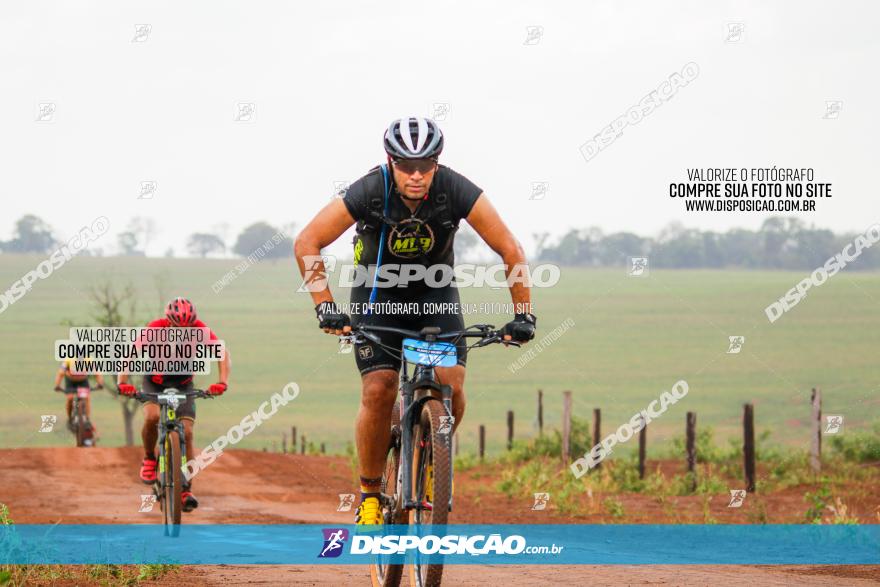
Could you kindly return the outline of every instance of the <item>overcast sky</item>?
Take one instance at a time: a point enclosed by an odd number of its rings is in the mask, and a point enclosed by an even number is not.
[[[64,238],[103,214],[111,220],[111,232],[97,244],[112,252],[116,235],[134,215],[156,218],[161,228],[149,254],[161,254],[170,246],[182,254],[187,234],[227,225],[230,242],[244,225],[259,220],[302,225],[331,198],[335,182],[352,181],[382,160],[381,134],[391,119],[409,114],[432,115],[436,104],[449,104],[440,124],[447,138],[443,161],[481,186],[526,246],[533,233],[591,226],[651,235],[672,221],[704,229],[759,226],[767,213],[688,213],[668,195],[668,182],[685,178],[687,167],[813,167],[818,181],[833,183],[833,197],[801,217],[834,230],[860,230],[880,219],[875,180],[880,119],[877,113],[877,3],[779,2],[449,2],[42,2],[5,0],[0,6],[0,238],[9,238],[15,218],[30,212],[45,218]],[[587,163],[578,148],[690,61],[699,65],[699,76]],[[235,121],[238,103],[255,104],[255,115],[248,121]],[[533,182],[550,182],[544,199],[530,199]],[[37,121],[39,104],[55,104],[51,120]],[[827,100],[843,102],[837,118],[825,118]],[[138,198],[143,181],[157,182],[152,198]],[[729,23],[743,23],[742,36],[730,35]],[[151,25],[139,37],[135,24]]]

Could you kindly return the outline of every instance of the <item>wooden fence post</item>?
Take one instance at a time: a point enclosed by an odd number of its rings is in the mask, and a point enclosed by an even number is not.
[[[539,436],[543,436],[543,391],[539,388],[537,399],[537,416]]]
[[[817,473],[821,470],[821,391],[817,388],[813,388],[811,396],[812,409],[811,426],[810,461],[810,465],[813,471]]]
[[[282,432],[282,452],[283,454],[287,454],[287,436],[285,432]]]
[[[485,447],[485,426],[480,424],[479,429],[479,457],[482,461],[484,459]]]
[[[513,440],[514,432],[514,413],[512,410],[508,410],[507,415],[507,448],[508,450],[512,449]]]
[[[643,425],[639,432],[639,443],[638,456],[639,462],[638,467],[640,479],[644,479],[645,473],[646,449],[647,423],[643,414],[642,419]]]
[[[322,442],[320,448],[321,454],[326,454],[326,450],[325,443]]]
[[[691,473],[691,491],[696,490],[696,475],[695,471],[696,459],[696,449],[695,445],[696,439],[696,412],[687,412],[686,419],[686,438],[687,464],[688,472]]]
[[[291,429],[291,453],[293,454],[297,453],[296,452],[297,429],[296,426],[292,426]]]
[[[601,443],[601,410],[595,407],[593,417],[593,442],[592,446],[594,447]],[[597,469],[601,467],[601,460],[595,464],[593,468]]]
[[[743,423],[744,437],[743,453],[744,459],[744,469],[746,485],[746,491],[750,493],[755,492],[756,487],[755,472],[755,440],[754,417],[754,409],[753,404],[749,403],[744,405]]]
[[[563,391],[563,398],[562,431],[562,458],[564,466],[568,466],[570,462],[570,455],[571,447],[570,443],[571,427],[571,415],[572,391]]]
[[[306,451],[306,440],[305,435],[301,435],[301,444],[300,448],[301,452],[300,454],[305,455]]]

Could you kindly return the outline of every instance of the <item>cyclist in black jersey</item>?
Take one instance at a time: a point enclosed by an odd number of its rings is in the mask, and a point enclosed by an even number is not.
[[[315,303],[319,327],[329,334],[344,334],[360,322],[419,331],[423,326],[437,326],[446,331],[463,329],[464,325],[457,288],[447,280],[454,264],[453,239],[463,218],[502,259],[509,277],[513,271],[521,275],[527,266],[523,249],[480,188],[462,175],[437,162],[444,145],[444,137],[434,120],[413,117],[394,120],[384,134],[387,164],[375,167],[349,187],[343,196],[323,208],[298,236],[294,245],[297,262]],[[357,517],[357,524],[380,524],[381,518],[378,497],[389,438],[391,415],[398,388],[399,357],[368,341],[355,346],[355,358],[362,377],[362,399],[355,426],[362,498]],[[350,318],[334,302],[319,253],[357,222],[353,261],[358,268],[370,268],[369,279],[355,281],[351,294],[353,314]],[[536,320],[530,312],[530,291],[524,279],[510,279],[510,294],[518,312],[504,328],[505,339],[526,342],[534,337]],[[459,426],[466,405],[463,390],[466,360],[464,343],[459,344],[457,366],[435,369],[439,382],[452,386],[454,426]],[[382,334],[383,345],[401,349],[401,336]],[[406,277],[405,282],[379,279],[373,275],[378,267],[388,275]],[[384,308],[407,308],[406,312],[375,311]],[[441,314],[431,310],[439,307],[452,309]]]

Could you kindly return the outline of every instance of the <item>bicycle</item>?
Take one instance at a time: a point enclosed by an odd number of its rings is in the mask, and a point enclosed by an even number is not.
[[[453,505],[452,494],[453,467],[451,447],[454,420],[452,409],[452,387],[437,382],[434,367],[450,367],[457,364],[456,343],[465,338],[480,338],[469,349],[500,343],[521,347],[519,342],[503,340],[502,332],[487,324],[478,324],[459,331],[442,333],[439,327],[425,327],[419,332],[390,327],[363,325],[354,327],[351,334],[340,336],[341,341],[359,344],[368,340],[394,353],[399,353],[398,349],[382,344],[376,332],[403,334],[400,395],[392,414],[391,435],[380,497],[384,523],[388,525],[445,525]],[[402,579],[403,565],[386,562],[379,558],[371,567],[371,580],[375,587],[396,587]],[[418,586],[439,585],[442,578],[443,564],[422,564],[417,559],[409,566],[410,584]],[[430,464],[433,479],[425,479]],[[414,365],[412,378],[408,373],[409,363]]]
[[[178,537],[180,532],[182,506],[183,470],[185,466],[186,444],[183,423],[176,417],[176,410],[188,397],[203,398],[213,398],[214,396],[202,390],[196,389],[183,391],[173,388],[167,388],[161,393],[156,395],[137,392],[133,397],[140,400],[154,401],[160,405],[160,414],[158,446],[158,476],[152,487],[163,514],[164,536]]]
[[[95,446],[96,440],[93,434],[94,428],[87,414],[87,403],[90,396],[91,387],[86,382],[86,385],[77,385],[73,399],[73,403],[71,413],[67,425],[69,430],[75,435],[76,447],[91,447]],[[65,392],[64,388],[55,391]]]

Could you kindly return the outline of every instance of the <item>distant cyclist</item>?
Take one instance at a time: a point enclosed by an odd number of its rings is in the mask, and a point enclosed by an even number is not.
[[[464,218],[501,258],[509,271],[521,271],[527,266],[524,251],[480,188],[464,176],[437,162],[444,145],[444,136],[434,120],[412,117],[393,121],[383,135],[388,167],[377,166],[350,186],[342,197],[325,206],[299,235],[294,246],[298,264],[307,284],[314,284],[316,277],[326,275],[322,262],[310,261],[357,222],[357,235],[354,245],[354,263],[359,266],[398,265],[399,275],[412,274],[409,269],[428,268],[451,269],[454,263],[453,240],[460,221]],[[335,304],[329,288],[310,287],[320,327],[325,332],[338,335],[349,331],[353,322],[415,330],[434,325],[448,332],[465,328],[455,284],[429,285],[426,280],[410,280],[405,287],[375,288],[368,284],[351,288],[354,321]],[[358,524],[382,524],[379,496],[390,434],[390,421],[399,383],[400,353],[392,353],[371,342],[356,345],[355,358],[362,377],[362,397],[355,428],[362,499],[355,518]],[[513,320],[504,327],[505,339],[526,342],[534,337],[536,320],[530,309],[530,290],[522,280],[511,280],[510,295],[518,309]],[[459,426],[466,406],[463,390],[467,350],[463,341],[458,344],[458,366],[435,369],[440,382],[452,386],[454,426]],[[455,307],[449,313],[367,314],[361,310],[367,303],[417,302],[417,307]],[[380,334],[383,344],[400,350],[403,338],[395,334]]]
[[[158,439],[158,425],[160,418],[159,405],[156,400],[144,400],[144,424],[142,430],[142,437],[145,454],[140,471],[140,479],[146,484],[153,484],[157,479],[157,469],[156,446]],[[198,319],[193,304],[185,298],[177,297],[169,302],[166,308],[165,317],[150,322],[146,327],[155,328],[207,328],[204,322]],[[142,382],[142,394],[155,397],[170,387],[183,391],[193,390],[193,374],[173,375],[153,374],[144,376]],[[186,447],[186,459],[190,460],[195,457],[193,434],[195,415],[195,400],[190,396],[176,411],[179,419],[183,421]],[[208,393],[221,396],[228,388],[227,383],[230,370],[230,359],[228,349],[219,363],[219,382],[209,385]],[[198,502],[191,490],[191,482],[184,482],[182,495],[183,511],[188,512],[198,507]],[[128,383],[128,374],[120,373],[117,382],[119,392],[130,397],[136,393],[136,387]],[[217,340],[216,334],[209,330],[209,340]]]
[[[89,374],[76,371],[76,360],[72,359],[65,359],[61,364],[56,374],[54,386],[55,391],[65,393],[66,399],[66,411],[68,419],[67,425],[69,430],[74,431],[72,416],[73,401],[79,387],[91,387],[89,378]],[[99,373],[94,375],[97,384],[95,389],[104,389],[104,377]],[[90,399],[90,395],[85,402],[85,412],[87,418],[91,424]],[[92,422],[91,427],[92,435],[97,439],[97,429]],[[62,379],[64,383],[62,388]]]

